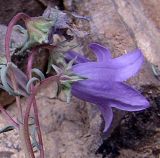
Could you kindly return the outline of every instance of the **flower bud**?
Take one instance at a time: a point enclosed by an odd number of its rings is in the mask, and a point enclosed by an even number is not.
[[[53,24],[54,23],[50,20],[48,20],[43,17],[35,17],[31,18],[27,20],[26,21],[26,26],[28,31],[30,44],[34,45],[38,44],[42,44],[49,43],[49,34],[52,28]]]

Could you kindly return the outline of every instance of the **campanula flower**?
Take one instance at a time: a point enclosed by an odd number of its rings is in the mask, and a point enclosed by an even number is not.
[[[112,107],[122,110],[129,111],[139,111],[145,109],[149,107],[149,103],[144,96],[130,86],[123,82],[136,74],[139,70],[143,62],[143,56],[140,50],[138,49],[113,59],[112,60],[110,52],[107,48],[95,43],[88,45],[93,51],[96,56],[97,61],[91,61],[83,56],[75,52],[71,51],[66,53],[66,59],[71,60],[76,57],[75,65],[72,66],[72,72],[77,75],[85,77],[86,79],[72,83],[72,87],[71,89],[72,95],[76,96],[76,97],[86,101],[97,105],[102,114],[105,121],[105,125],[104,132],[106,132],[110,126],[113,116]]]

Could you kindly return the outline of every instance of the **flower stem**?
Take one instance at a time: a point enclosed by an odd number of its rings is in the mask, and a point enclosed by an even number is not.
[[[15,15],[10,22],[7,28],[7,30],[5,38],[5,50],[7,62],[10,62],[11,61],[10,48],[10,42],[12,31],[14,26],[17,22],[17,21],[21,20],[21,19],[25,21],[26,19],[30,18],[27,14],[23,13],[19,13]]]
[[[25,139],[27,146],[29,152],[33,158],[35,158],[34,155],[32,148],[32,146],[29,135],[29,129],[28,125],[29,119],[29,115],[31,108],[32,104],[35,104],[34,99],[35,101],[35,96],[37,93],[40,87],[45,85],[50,81],[59,81],[59,77],[57,76],[54,76],[50,77],[44,80],[39,84],[33,87],[32,88],[32,93],[27,100],[27,107],[25,112],[24,121],[24,131]],[[40,158],[44,158],[44,152],[42,140],[39,124],[38,118],[37,115],[38,117],[38,112],[37,107],[36,109],[34,105],[34,110],[36,117],[36,124],[39,129],[38,130],[39,141],[41,148],[40,155],[41,153],[40,157],[41,156]]]
[[[30,158],[29,153],[27,148],[27,144],[25,142],[26,139],[24,133],[25,130],[23,126],[23,117],[22,108],[20,100],[20,97],[18,96],[16,96],[16,103],[18,111],[18,119],[19,119],[21,123],[20,124],[19,132],[22,144],[25,152],[25,156],[26,158]],[[14,91],[16,91],[17,93],[18,89],[17,84],[15,78],[14,73],[13,75],[13,71],[11,71],[11,79]]]
[[[1,104],[0,106],[0,110],[5,117],[8,121],[9,122],[14,126],[17,128],[19,128],[19,125],[8,113],[2,106]]]
[[[35,96],[36,92],[35,94],[34,90],[27,100],[27,105],[24,118],[24,133],[25,141],[27,148],[29,155],[30,153],[31,158],[35,158],[31,142],[30,138],[29,129],[28,122],[29,120],[29,116],[32,104],[33,104],[33,100]]]
[[[28,18],[29,18],[29,16],[23,13],[18,13],[17,15],[13,17],[9,24],[7,28],[5,39],[5,51],[7,62],[8,65],[11,61],[10,48],[10,42],[12,31],[14,26],[20,19],[24,20]],[[20,124],[19,133],[20,131],[20,136],[22,143],[23,148],[24,146],[25,156],[28,158],[30,158],[28,151],[27,153],[27,148],[25,142],[24,134],[23,131],[23,120],[22,109],[20,101],[20,97],[18,96],[16,96],[16,103],[18,110],[18,118],[22,123]],[[12,70],[10,74],[11,76],[11,80],[13,87],[14,91],[18,91],[18,89],[15,77],[13,73],[13,72]]]
[[[44,158],[44,153],[43,142],[40,128],[39,119],[38,114],[38,110],[36,101],[35,96],[33,102],[33,106],[35,117],[35,121],[37,130],[38,140],[39,138],[40,152],[40,158]]]
[[[34,96],[33,102],[33,106],[35,118],[36,128],[37,133],[39,141],[40,149],[40,158],[44,158],[44,153],[43,144],[41,132],[40,127],[38,115],[38,110],[36,100]],[[36,48],[33,48],[31,52],[31,55],[29,57],[27,67],[27,72],[30,80],[32,77],[32,72],[31,74],[32,67],[34,56],[36,52]],[[34,89],[33,84],[31,87],[31,91]],[[25,134],[30,134],[28,133],[27,133]],[[27,123],[27,120],[26,121]]]

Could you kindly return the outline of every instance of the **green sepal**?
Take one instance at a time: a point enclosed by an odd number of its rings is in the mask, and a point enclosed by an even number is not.
[[[70,103],[71,97],[71,84],[70,83],[66,83],[62,85],[62,90],[64,93],[66,97],[67,103]]]
[[[53,25],[53,22],[50,20],[46,19],[43,17],[33,17],[26,21],[26,25],[28,32],[29,36],[29,40],[32,45],[41,44],[47,43],[49,42],[48,39],[49,34]]]

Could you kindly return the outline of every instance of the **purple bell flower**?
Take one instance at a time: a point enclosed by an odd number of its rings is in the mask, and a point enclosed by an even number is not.
[[[143,55],[139,49],[134,50],[134,51],[116,58],[112,59],[110,52],[107,48],[95,43],[88,45],[93,51],[97,58],[97,61],[91,61],[83,56],[75,52],[71,51],[66,53],[66,59],[71,60],[77,57],[75,64],[72,68],[72,72],[80,76],[87,78],[86,80],[78,81],[73,83],[71,91],[74,96],[81,99],[86,101],[97,105],[101,112],[105,121],[105,125],[104,132],[106,132],[110,126],[113,116],[112,107],[122,110],[129,111],[139,111],[145,109],[149,107],[149,103],[144,96],[130,86],[122,82],[133,76],[138,72],[143,62]]]

